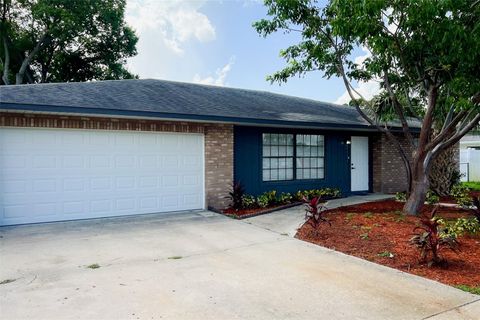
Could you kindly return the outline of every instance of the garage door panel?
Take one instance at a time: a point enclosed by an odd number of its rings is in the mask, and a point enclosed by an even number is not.
[[[0,225],[101,217],[121,215],[173,211],[192,209],[201,209],[204,205],[203,135],[135,132],[118,132],[48,129],[27,129],[1,128],[0,133],[0,148],[4,151],[0,158]]]
[[[86,214],[85,206],[85,202],[83,201],[74,201],[64,200],[63,204],[61,205],[63,206],[62,211],[63,212],[67,215],[75,215],[75,214],[79,215]]]

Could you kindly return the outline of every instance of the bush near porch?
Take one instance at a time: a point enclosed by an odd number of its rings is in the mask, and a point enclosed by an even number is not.
[[[335,188],[328,188],[305,190],[300,190],[292,194],[290,193],[279,193],[275,190],[268,191],[261,194],[256,197],[245,193],[242,185],[236,182],[232,187],[229,193],[230,204],[228,208],[221,211],[225,214],[237,218],[243,218],[274,211],[294,205],[298,205],[305,199],[319,198],[323,201],[330,199],[342,197],[339,189]]]

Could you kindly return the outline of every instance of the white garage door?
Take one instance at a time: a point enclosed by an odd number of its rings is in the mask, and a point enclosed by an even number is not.
[[[157,133],[143,132],[46,129],[0,128],[0,225],[5,225],[91,218],[197,209],[204,208],[203,134]]]

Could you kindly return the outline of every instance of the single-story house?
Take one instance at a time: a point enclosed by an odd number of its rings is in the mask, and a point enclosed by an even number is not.
[[[157,80],[119,80],[82,83],[66,83],[2,86],[0,92],[0,225],[7,225],[211,208],[221,209],[227,205],[226,194],[234,181],[241,182],[248,193],[255,195],[273,189],[284,192],[326,187],[340,188],[343,194],[374,192],[395,192],[407,188],[402,162],[394,147],[374,128],[361,118],[354,108],[266,92]]]

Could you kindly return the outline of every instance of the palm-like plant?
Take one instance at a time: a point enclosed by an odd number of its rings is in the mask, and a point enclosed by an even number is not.
[[[305,217],[306,223],[310,225],[314,231],[315,235],[318,233],[318,228],[321,223],[326,222],[331,226],[331,222],[325,218],[325,212],[327,208],[321,204],[321,197],[316,197],[309,199],[303,196],[303,201],[305,204]]]

